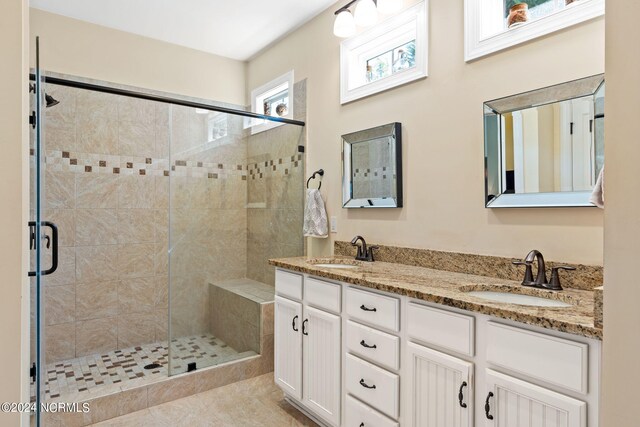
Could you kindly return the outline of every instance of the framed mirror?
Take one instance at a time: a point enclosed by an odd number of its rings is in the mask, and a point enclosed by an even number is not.
[[[396,122],[381,126],[348,134],[342,136],[343,148],[343,208],[391,208],[402,207],[401,127],[401,123]]]
[[[485,206],[492,208],[531,207],[581,207],[594,206],[589,200],[597,179],[604,165],[604,99],[605,93],[604,74],[593,76],[484,103],[485,183]]]

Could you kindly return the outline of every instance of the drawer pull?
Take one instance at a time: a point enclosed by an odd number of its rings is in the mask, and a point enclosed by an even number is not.
[[[305,319],[302,324],[302,331],[303,335],[307,336],[309,335],[306,328],[306,324],[308,323],[309,319]]]
[[[494,419],[493,415],[490,415],[490,410],[491,410],[489,402],[490,398],[494,396],[495,395],[491,392],[489,392],[486,399],[484,408],[485,410],[485,415],[487,419],[492,420]]]
[[[376,349],[377,347],[377,345],[370,345],[365,342],[365,340],[362,340],[360,343],[363,347],[371,349]]]
[[[467,408],[467,404],[462,402],[464,397],[463,394],[463,388],[467,386],[467,382],[462,382],[462,383],[459,389],[458,398],[460,406],[460,407],[465,408]]]
[[[362,421],[359,427],[365,427],[364,421],[363,423]]]
[[[292,327],[293,331],[299,332],[299,328],[296,328],[296,320],[297,320],[299,316],[297,315],[293,317],[292,323]]]
[[[361,310],[371,312],[377,312],[377,310],[374,306],[374,308],[368,308],[363,303],[360,307]]]
[[[370,385],[366,384],[365,380],[363,379],[362,378],[359,382],[361,386],[362,386],[368,389],[376,389],[376,385]]]

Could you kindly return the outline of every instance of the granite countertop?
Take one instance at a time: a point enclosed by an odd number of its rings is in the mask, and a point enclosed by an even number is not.
[[[376,261],[372,263],[356,261],[352,258],[342,257],[315,258],[303,257],[295,257],[269,260],[270,264],[281,268],[326,278],[448,306],[568,333],[601,340],[603,335],[602,329],[594,326],[594,291],[567,288],[559,292],[524,287],[517,281],[460,273],[451,272],[415,266]],[[487,290],[516,293],[535,296],[548,297],[552,294],[555,298],[573,305],[569,307],[541,307],[492,302],[465,293],[473,290]],[[359,266],[353,269],[322,268],[314,264],[337,262]]]

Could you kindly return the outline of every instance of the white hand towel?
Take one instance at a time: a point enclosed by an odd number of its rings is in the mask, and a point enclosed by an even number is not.
[[[324,238],[328,237],[328,227],[327,216],[323,199],[319,190],[317,189],[307,189],[307,197],[305,206],[304,217],[303,232],[305,237],[311,237]]]
[[[599,208],[604,209],[604,165],[600,172],[590,198],[590,202],[597,206]]]

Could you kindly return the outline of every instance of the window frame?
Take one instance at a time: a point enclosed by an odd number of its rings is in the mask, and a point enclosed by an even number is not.
[[[286,89],[288,90],[288,100],[289,98],[288,113],[284,116],[273,116],[290,119],[293,119],[294,113],[294,70],[291,70],[269,82],[262,85],[256,88],[251,91],[251,111],[260,114],[264,114],[263,107],[264,100],[269,98],[277,94]],[[250,119],[250,126],[252,135],[258,133],[283,125],[285,123],[258,119]]]
[[[362,33],[347,39],[341,42],[340,57],[340,94],[341,104],[345,104],[413,81],[427,77],[428,53],[428,0],[425,0],[382,22]],[[361,80],[366,71],[366,62],[378,55],[401,46],[415,39],[415,66],[368,83],[360,84],[352,88],[354,81]]]
[[[486,35],[488,25],[496,27],[498,20],[503,23],[504,0],[465,0],[464,6],[465,48],[465,61],[469,62],[485,56],[578,24],[605,15],[605,0],[579,0],[560,10],[548,15],[512,28],[506,28],[490,35]]]

